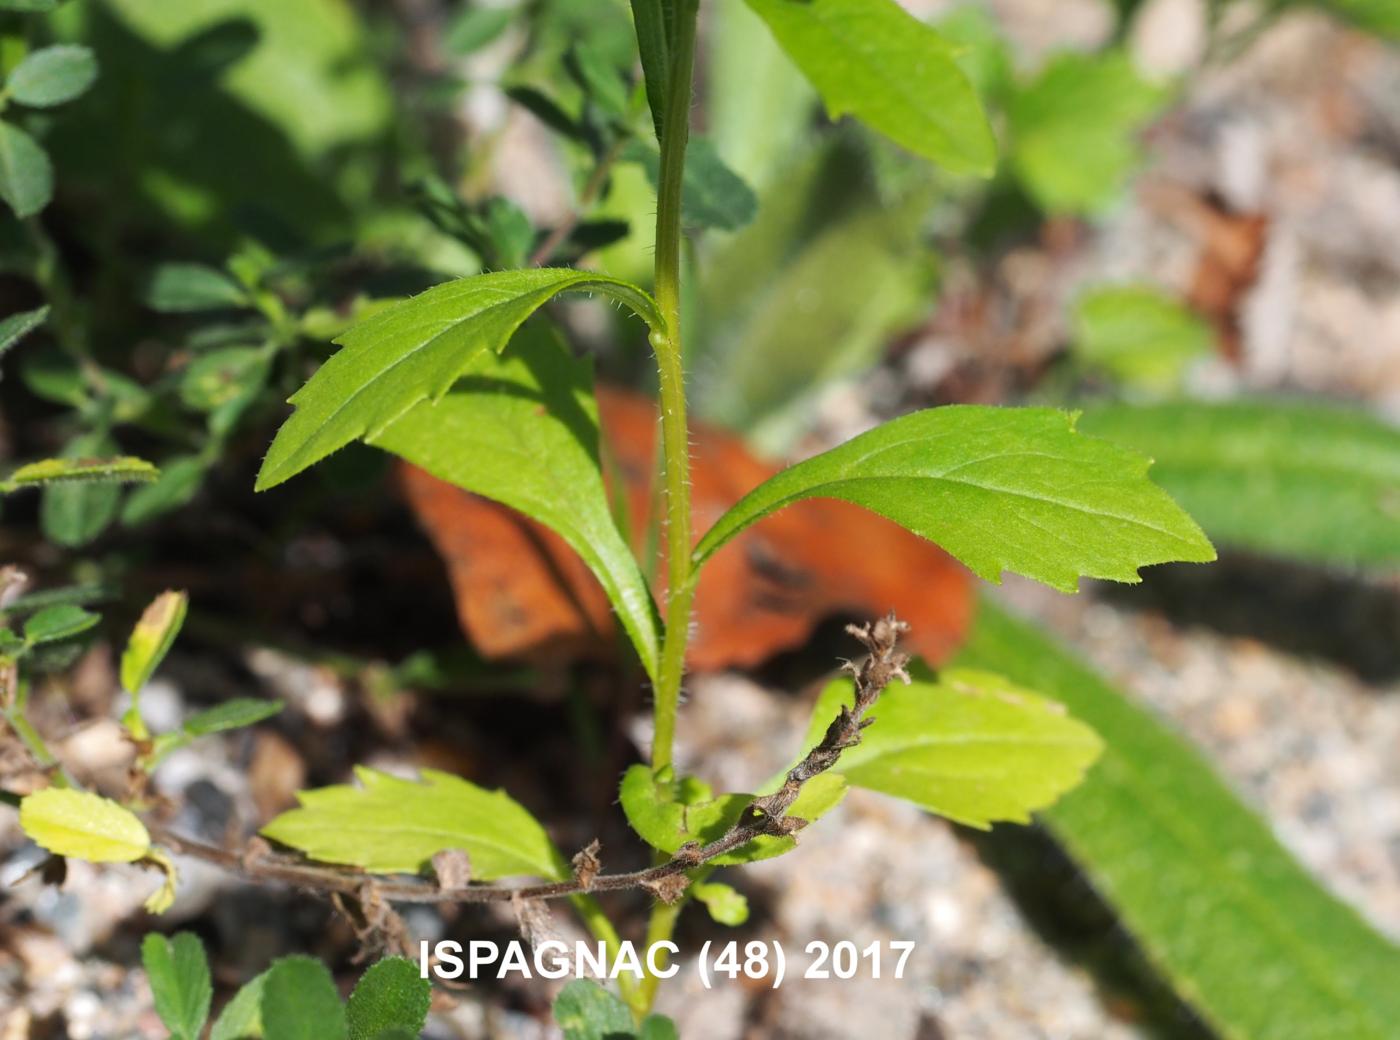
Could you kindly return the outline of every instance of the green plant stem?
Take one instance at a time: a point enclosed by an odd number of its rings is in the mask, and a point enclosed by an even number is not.
[[[611,920],[598,902],[591,894],[579,893],[570,898],[573,907],[591,934],[605,946],[609,963],[613,962],[619,955],[621,948],[621,938]],[[639,984],[624,972],[619,974],[618,983],[622,998],[633,1007],[638,998]]]
[[[665,633],[654,703],[653,769],[670,766],[694,590],[691,569],[689,454],[681,333],[681,201],[695,43],[697,0],[682,0],[677,11],[661,148],[655,251],[655,297],[666,328],[653,331],[651,338],[658,364],[666,509],[668,573]]]
[[[686,147],[688,139],[698,0],[680,0],[676,8],[663,119],[656,219],[654,293],[665,328],[652,330],[651,342],[657,357],[662,434],[662,463],[666,493],[667,591],[664,638],[654,700],[653,770],[671,766],[694,592],[690,515],[690,458],[684,381],[681,312],[682,190]],[[647,948],[671,937],[684,899],[673,904],[657,902],[649,914]],[[648,973],[627,1000],[639,1022],[650,1011],[660,979]]]
[[[654,906],[649,919],[646,940],[646,949],[671,938],[681,910],[688,901],[688,895],[672,904],[659,902]],[[645,1017],[653,1005],[661,978],[648,972],[640,981],[629,1003],[638,1021]],[[657,967],[664,970],[669,960],[663,951],[657,954]]]

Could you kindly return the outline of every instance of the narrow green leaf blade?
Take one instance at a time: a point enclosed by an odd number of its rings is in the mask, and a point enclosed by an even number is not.
[[[1215,403],[1181,401],[1145,406],[1112,405],[1089,409],[1080,423],[1083,429],[1154,457],[1153,475],[1220,543],[1323,563],[1395,566],[1400,560],[1400,429],[1364,412],[1302,402],[1258,401]]]
[[[46,305],[36,309],[11,315],[0,321],[0,355],[2,355],[32,331],[38,328],[48,319],[50,307]]]
[[[236,698],[190,717],[183,724],[183,730],[193,738],[250,726],[280,713],[285,706],[282,702],[250,698]]]
[[[1215,552],[1192,520],[1161,490],[1147,479],[1148,460],[1132,451],[1075,432],[1073,416],[1053,409],[947,406],[906,415],[777,474],[731,508],[701,539],[694,555],[699,563],[748,525],[802,497],[838,498],[866,507],[939,544],[983,578],[996,582],[1003,570],[1013,571],[1072,592],[1080,575],[1136,583],[1138,567],[1172,560],[1209,561]]]
[[[72,604],[58,604],[42,609],[27,620],[24,626],[24,634],[27,641],[35,645],[65,639],[90,629],[100,621],[100,616]]]
[[[571,876],[568,867],[539,823],[526,809],[502,791],[489,791],[450,774],[424,769],[420,783],[362,767],[355,769],[360,786],[339,785],[298,793],[301,807],[279,815],[261,833],[324,862],[358,866],[375,873],[409,873],[421,871],[437,851],[463,848],[471,858],[473,879],[485,881],[513,875],[531,875],[560,880]]]
[[[778,42],[816,88],[833,118],[850,113],[911,151],[957,172],[989,175],[995,166],[996,148],[992,133],[973,87],[957,63],[951,45],[930,26],[913,17],[892,0],[746,0],[751,8],[767,23]]]
[[[459,385],[438,401],[422,401],[369,440],[453,484],[502,503],[537,520],[554,530],[582,557],[608,593],[648,675],[656,676],[660,637],[656,607],[636,560],[615,526],[599,468],[597,408],[593,398],[591,366],[570,357],[549,329],[532,325],[521,331],[508,355],[482,354],[468,364]]]
[[[208,963],[201,941],[193,933],[182,932],[169,939],[163,935],[153,932],[147,934],[142,944],[142,959],[149,978],[157,1013],[172,1036],[172,1040],[198,1040],[209,1013],[212,995],[212,986]]]
[[[844,752],[837,766],[853,784],[911,801],[932,812],[981,830],[998,821],[1028,823],[1032,812],[1043,809],[1080,782],[1102,750],[1102,743],[1089,727],[1065,714],[1061,706],[988,671],[961,669],[943,671],[937,680],[890,686],[881,696],[860,744]],[[849,679],[840,679],[826,687],[814,710],[808,746],[818,743],[842,704],[851,703],[854,689]]]
[[[19,218],[27,218],[41,211],[51,201],[53,189],[53,176],[52,165],[47,153],[30,135],[9,123],[0,121],[0,196]]]
[[[556,997],[553,1010],[556,1023],[560,1026],[565,1040],[630,1040],[636,1036],[636,1025],[627,1006],[616,996],[591,979],[576,979],[564,987]]]
[[[360,979],[349,998],[347,1009],[349,1040],[376,1040],[383,1032],[398,1027],[416,1037],[424,1026],[431,998],[431,986],[412,962],[402,957],[388,957],[371,966]]]
[[[670,8],[676,0],[630,0],[638,43],[646,94],[652,115],[655,134],[658,141],[662,138],[666,87],[669,77],[670,53]]]
[[[184,622],[188,608],[187,593],[167,590],[149,604],[134,628],[122,655],[120,672],[123,689],[137,695],[169,651]]]
[[[55,45],[28,54],[11,73],[6,84],[12,98],[19,103],[33,107],[51,107],[72,100],[87,91],[97,78],[98,66],[93,52],[86,47],[74,45]]]
[[[620,299],[655,328],[663,324],[648,294],[624,281],[580,271],[544,268],[484,274],[444,284],[381,312],[351,329],[336,341],[343,347],[290,399],[297,409],[279,430],[256,480],[257,491],[275,486],[357,438],[374,437],[421,400],[441,398],[481,353],[501,351],[521,324],[547,301],[564,291],[600,291]]]
[[[261,1015],[265,1040],[348,1040],[345,1011],[330,973],[320,961],[307,956],[296,955],[278,959],[269,970],[263,987]]]
[[[19,467],[0,484],[0,488],[7,491],[19,490],[24,488],[66,484],[99,483],[149,483],[159,478],[159,470],[147,460],[133,457],[118,457],[103,459],[79,458],[59,458],[42,460]]]
[[[115,802],[95,794],[68,789],[46,788],[24,797],[21,803],[20,822],[24,833],[42,847],[53,853],[94,862],[132,862],[145,856],[150,848],[150,839],[145,827],[135,815]]]
[[[1058,699],[1105,738],[1104,755],[1083,784],[1042,816],[1152,960],[1222,1037],[1279,1040],[1377,1040],[1392,1036],[1400,1014],[1400,952],[1318,884],[1279,845],[1267,825],[1237,799],[1196,750],[1029,625],[984,602],[973,636],[956,663],[995,670]]]

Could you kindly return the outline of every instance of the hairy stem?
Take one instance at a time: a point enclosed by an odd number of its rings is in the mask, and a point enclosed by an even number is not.
[[[668,572],[665,634],[654,703],[655,732],[651,760],[655,770],[670,765],[694,592],[691,569],[689,454],[681,333],[680,279],[682,182],[687,141],[698,0],[682,0],[678,6],[667,87],[658,190],[655,256],[655,295],[665,328],[653,332],[651,339],[658,365],[666,509]]]

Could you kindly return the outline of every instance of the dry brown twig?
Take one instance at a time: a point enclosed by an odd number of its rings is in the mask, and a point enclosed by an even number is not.
[[[427,879],[395,881],[375,878],[374,892],[377,899],[414,904],[509,902],[558,899],[584,893],[642,888],[668,903],[681,898],[688,884],[687,872],[763,836],[792,837],[809,822],[787,814],[806,783],[835,765],[844,751],[860,742],[861,731],[874,720],[865,716],[886,687],[896,678],[908,684],[907,656],[897,649],[898,639],[910,627],[891,614],[877,622],[846,628],[869,651],[863,659],[843,664],[855,681],[855,700],[831,722],[822,740],[791,768],[777,792],[755,798],[731,829],[709,844],[687,843],[666,862],[645,870],[611,874],[602,873],[596,840],[574,858],[575,877],[568,881],[521,885],[445,885]],[[253,881],[288,884],[334,894],[360,895],[369,876],[358,870],[313,864],[271,851],[261,839],[254,838],[249,854],[234,852],[186,838],[154,823],[149,827],[153,837],[177,852],[210,862]]]

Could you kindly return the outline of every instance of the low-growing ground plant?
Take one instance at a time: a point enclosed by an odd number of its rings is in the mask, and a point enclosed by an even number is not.
[[[1082,576],[1135,582],[1140,567],[1172,560],[1209,561],[1214,551],[1194,522],[1148,479],[1146,457],[1077,431],[1075,415],[1047,408],[941,407],[901,417],[776,474],[703,531],[692,531],[681,275],[698,0],[638,0],[633,4],[645,87],[659,146],[653,290],[582,269],[543,267],[496,271],[444,284],[362,320],[339,337],[340,348],[292,398],[295,409],[268,450],[256,486],[272,489],[357,439],[388,450],[456,485],[514,508],[553,529],[583,558],[606,591],[653,691],[651,755],[620,778],[621,804],[635,830],[657,853],[656,867],[611,874],[595,844],[566,859],[519,803],[450,775],[426,771],[416,783],[362,769],[357,785],[303,792],[301,807],[272,820],[262,834],[306,859],[274,853],[239,861],[171,834],[157,835],[177,851],[204,855],[259,874],[352,894],[372,875],[417,874],[437,865],[437,880],[380,881],[377,899],[451,901],[570,899],[589,930],[609,945],[619,940],[595,893],[641,887],[655,900],[646,937],[651,945],[671,938],[680,911],[694,898],[723,921],[743,916],[734,892],[709,879],[716,868],[789,852],[801,830],[836,805],[852,782],[903,797],[974,827],[1027,818],[1076,783],[1100,751],[1093,731],[1028,690],[987,671],[962,669],[913,678],[897,645],[905,624],[892,615],[850,631],[865,653],[819,703],[807,745],[765,790],[720,793],[677,769],[675,751],[693,598],[707,562],[731,539],[758,520],[806,497],[836,498],[863,506],[932,540],[988,581],[1010,570],[1072,592]],[[751,5],[837,115],[850,113],[903,146],[960,173],[988,174],[996,161],[993,136],[975,91],[943,37],[886,0],[753,0]],[[591,374],[538,313],[560,293],[601,294],[632,312],[646,327],[659,386],[664,524],[661,608],[614,520],[601,473]],[[91,795],[55,789],[30,795],[20,806],[25,831],[56,854],[129,861],[160,856],[143,825],[125,809]],[[156,658],[170,643],[184,600],[164,598],[138,627],[128,657]],[[148,769],[170,745],[199,732],[150,737],[135,702],[124,719]],[[622,982],[622,995],[640,1022],[655,1000],[657,977]],[[136,697],[150,666],[133,664],[128,689]],[[494,883],[518,874],[544,879],[524,885]],[[449,878],[443,865],[462,852],[466,857]],[[156,940],[147,957],[170,956]]]
[[[513,795],[431,768],[412,779],[361,766],[352,782],[310,789],[241,848],[209,844],[177,829],[152,780],[162,761],[189,743],[271,719],[281,703],[235,698],[154,732],[141,695],[199,602],[168,590],[149,603],[120,654],[120,728],[135,751],[124,791],[110,798],[82,787],[29,718],[37,678],[74,663],[112,590],[90,582],[29,590],[19,569],[0,569],[0,715],[49,786],[3,797],[47,858],[39,873],[61,882],[67,858],[150,868],[150,913],[167,912],[180,890],[174,854],[203,860],[254,882],[292,886],[329,897],[379,959],[343,1003],[324,964],[305,956],[279,958],[212,1017],[210,968],[196,936],[148,934],[141,950],[160,1021],[178,1040],[392,1040],[420,1035],[429,1006],[431,957],[414,944],[396,905],[507,904],[530,942],[546,936],[549,907],[566,906],[609,957],[671,941],[687,909],[731,927],[747,920],[748,904],[717,872],[790,852],[856,786],[904,800],[973,829],[1044,817],[1167,976],[1227,1035],[1256,1035],[1286,1017],[1300,1032],[1344,1020],[1351,1036],[1384,1036],[1377,984],[1396,952],[1320,891],[1179,740],[1029,628],[985,604],[964,649],[937,671],[900,648],[909,625],[894,613],[870,618],[822,654],[855,657],[818,697],[802,744],[773,750],[773,775],[750,790],[722,791],[685,770],[685,684],[700,585],[721,553],[761,520],[811,498],[858,505],[934,543],[988,583],[1016,573],[1069,594],[1086,578],[1135,583],[1147,565],[1214,560],[1211,540],[1336,565],[1400,560],[1392,506],[1400,448],[1390,427],[1333,409],[1254,402],[1207,404],[1178,398],[1186,366],[1212,350],[1209,324],[1149,285],[1093,285],[1073,301],[1068,379],[1107,380],[1110,391],[1084,408],[947,405],[910,412],[778,471],[702,527],[692,503],[692,405],[771,448],[789,448],[815,388],[865,366],[928,291],[929,272],[914,257],[937,192],[972,249],[996,236],[1007,212],[1089,218],[1112,206],[1141,162],[1138,131],[1171,102],[1171,86],[1148,82],[1119,44],[1139,4],[1117,3],[1118,31],[1101,52],[1053,56],[1035,75],[1016,70],[990,19],[966,9],[930,26],[891,0],[749,0],[715,9],[718,70],[742,13],[797,69],[774,108],[795,125],[809,91],[843,129],[786,165],[750,139],[749,166],[772,174],[756,193],[691,126],[700,0],[630,0],[636,49],[585,37],[567,45],[555,94],[523,78],[505,91],[583,158],[578,211],[546,232],[501,197],[468,204],[433,172],[413,181],[413,235],[484,270],[421,291],[338,296],[342,257],[329,250],[229,236],[220,212],[196,217],[222,264],[159,262],[142,276],[141,303],[155,315],[186,321],[185,360],[143,385],[99,360],[93,308],[76,302],[56,243],[35,216],[53,200],[53,168],[32,112],[76,101],[104,72],[92,50],[64,42],[34,50],[9,70],[0,97],[0,198],[25,225],[24,264],[48,303],[0,319],[0,355],[39,333],[53,340],[21,358],[26,387],[62,412],[63,441],[0,479],[5,501],[39,494],[38,523],[50,544],[82,548],[116,524],[135,529],[189,506],[276,410],[326,340],[339,346],[297,391],[255,478],[269,492],[358,442],[393,455],[456,487],[513,510],[557,535],[601,585],[651,702],[646,754],[615,777],[618,802],[651,865],[622,871],[638,850],[563,848]],[[654,529],[638,535],[609,473],[591,360],[570,341],[558,297],[603,298],[622,315],[613,328],[657,389]],[[666,956],[606,984],[576,979],[556,996],[554,1018],[568,1040],[675,1037],[675,1026],[654,1012]],[[632,246],[628,223],[607,210],[612,175],[630,165],[656,192],[651,278],[584,260]],[[511,15],[472,5],[452,25],[447,45],[467,54],[505,33]],[[286,187],[282,218],[334,223],[311,176]],[[1227,54],[1291,5],[1269,4],[1209,49]],[[1381,3],[1328,5],[1378,33],[1400,31]],[[1152,889],[1159,876],[1204,909],[1189,927]],[[648,910],[635,936],[616,910],[630,891]],[[199,192],[170,191],[161,205],[201,213]],[[1232,922],[1228,943],[1200,939],[1204,918]],[[137,429],[140,456],[118,454],[117,431]],[[0,0],[0,10],[47,10],[46,0]],[[716,248],[692,248],[702,228],[729,235]],[[1235,954],[1259,977],[1230,985]],[[936,178],[908,171],[910,155],[939,168]],[[1041,400],[1077,403],[1053,382]],[[373,90],[354,111],[372,123]],[[820,213],[834,182],[842,199]]]

